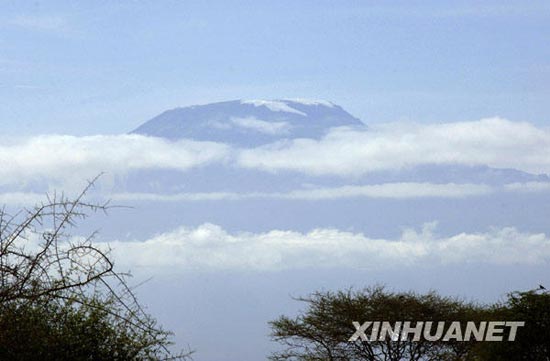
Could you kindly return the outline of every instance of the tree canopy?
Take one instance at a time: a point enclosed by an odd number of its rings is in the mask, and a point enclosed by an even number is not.
[[[186,359],[190,352],[172,353],[171,348],[170,333],[162,329],[140,304],[128,282],[129,274],[117,271],[109,250],[96,247],[94,243],[95,233],[85,237],[78,237],[73,234],[79,220],[85,219],[90,213],[101,211],[105,212],[111,207],[108,203],[98,204],[85,201],[85,196],[93,185],[93,180],[80,195],[72,199],[56,194],[37,206],[12,214],[0,209],[0,360],[137,360]]]
[[[378,286],[358,291],[318,292],[298,300],[305,303],[306,307],[296,317],[282,316],[270,323],[273,340],[281,344],[281,349],[271,355],[271,360],[337,360],[342,361],[369,360],[373,361],[468,360],[550,360],[550,294],[535,291],[510,293],[505,301],[495,304],[481,304],[460,299],[441,296],[434,292],[422,294],[411,292],[392,292]],[[505,329],[504,342],[486,342],[473,339],[466,342],[455,340],[429,340],[422,338],[415,340],[410,336],[379,339],[357,340],[351,341],[350,337],[356,330],[353,323],[367,321],[402,321],[457,321],[464,330],[466,322],[511,321],[525,321],[525,326],[519,330],[515,341],[507,341],[510,331]]]

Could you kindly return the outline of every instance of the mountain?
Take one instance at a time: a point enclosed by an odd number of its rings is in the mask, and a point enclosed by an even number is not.
[[[347,112],[341,107],[330,102],[299,99],[284,99],[282,100],[236,100],[178,108],[166,111],[150,120],[131,132],[132,133],[173,139],[188,138],[196,140],[221,142],[243,146],[257,146],[282,139],[303,138],[320,138],[329,128],[342,126],[351,127],[365,127],[364,123]]]
[[[182,225],[196,226],[209,222],[231,231],[268,232],[275,229],[308,232],[319,227],[363,232],[373,237],[399,237],[403,228],[418,227],[426,222],[439,221],[439,231],[443,234],[474,232],[491,227],[515,226],[540,232],[550,232],[547,216],[550,212],[550,193],[529,191],[530,187],[514,189],[513,185],[532,183],[533,187],[550,181],[549,176],[532,174],[515,169],[496,169],[486,165],[450,164],[426,164],[371,172],[358,176],[325,175],[290,170],[271,172],[256,168],[242,167],[232,158],[184,170],[155,168],[132,170],[116,179],[109,186],[116,203],[135,207],[116,218],[114,223],[102,227],[103,234],[115,239],[152,237],[159,230],[172,230]],[[318,138],[334,127],[349,127],[369,130],[366,125],[337,105],[323,101],[285,100],[235,100],[168,110],[131,132],[174,140],[182,138],[230,143],[237,148],[251,147],[295,137]],[[119,229],[132,229],[130,234],[119,234]]]
[[[141,125],[130,133],[160,137],[173,140],[184,138],[205,141],[211,141],[234,145],[240,148],[260,146],[284,139],[301,138],[320,138],[332,127],[351,127],[357,129],[368,129],[364,123],[337,105],[328,101],[296,99],[276,100],[236,100],[184,107],[168,110]],[[501,186],[511,183],[540,182],[550,182],[549,176],[532,174],[512,169],[497,169],[480,165],[476,166],[456,164],[428,164],[383,171],[371,172],[362,176],[349,178],[336,176],[311,175],[289,172],[274,173],[219,164],[215,164],[197,168],[186,174],[169,170],[141,171],[128,174],[121,190],[139,192],[161,191],[167,193],[180,191],[193,192],[289,192],[310,185],[326,187],[407,182],[426,183],[465,183]]]

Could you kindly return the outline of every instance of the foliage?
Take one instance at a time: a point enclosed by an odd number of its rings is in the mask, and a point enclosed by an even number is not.
[[[525,322],[525,326],[520,329],[514,342],[485,343],[479,350],[480,357],[484,360],[502,361],[510,360],[512,354],[515,360],[546,361],[550,360],[550,294],[541,290],[533,290],[525,292],[514,292],[509,294],[505,302],[495,305],[492,310],[493,317],[501,319],[523,321]]]
[[[452,298],[440,296],[433,292],[425,294],[389,292],[382,287],[373,287],[361,291],[317,292],[307,298],[300,298],[307,306],[306,310],[301,312],[294,318],[282,316],[271,322],[272,338],[283,346],[282,350],[274,353],[271,360],[337,360],[341,361],[370,360],[374,361],[383,360],[455,360],[500,361],[520,360],[535,361],[550,361],[550,294],[542,288],[525,292],[513,292],[503,301],[495,304],[481,305]],[[459,321],[463,324],[467,321],[522,321],[526,324],[518,330],[514,341],[508,341],[509,329],[505,329],[502,342],[481,342],[475,341],[461,342],[425,341],[413,342],[409,339],[392,341],[347,342],[355,330],[351,321],[368,321],[374,321]]]
[[[387,321],[392,322],[408,320],[412,321],[421,320],[441,321],[450,320],[463,322],[479,319],[482,314],[482,307],[456,299],[442,297],[432,292],[424,295],[413,293],[395,293],[387,291],[382,287],[374,287],[360,291],[318,292],[309,297],[299,299],[307,304],[307,309],[294,318],[283,316],[270,323],[274,340],[284,345],[284,350],[272,355],[271,360],[435,360],[454,360],[465,359],[471,344],[459,342],[430,342],[423,340],[416,342],[410,339],[393,341],[389,339],[383,341],[361,342],[348,342],[349,337],[355,332],[352,321]]]
[[[116,271],[109,249],[101,249],[95,246],[93,240],[95,233],[85,238],[71,236],[78,221],[84,219],[91,213],[101,211],[105,212],[110,208],[109,203],[99,204],[84,202],[84,197],[94,184],[94,179],[77,198],[72,199],[54,194],[46,202],[31,209],[26,209],[14,215],[10,215],[4,210],[0,211],[0,359],[21,360],[137,360],[186,359],[190,353],[171,354],[170,349],[170,334],[158,326],[153,318],[144,311],[127,282],[129,275]]]

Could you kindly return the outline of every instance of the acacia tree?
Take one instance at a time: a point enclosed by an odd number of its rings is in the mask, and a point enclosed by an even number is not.
[[[550,360],[550,293],[542,289],[522,292],[511,292],[504,301],[496,304],[492,308],[492,314],[494,319],[504,319],[521,321],[525,322],[525,326],[520,329],[514,342],[486,343],[479,348],[479,355],[481,360],[502,361],[510,360],[512,354],[515,360],[542,361],[546,361]]]
[[[0,359],[20,360],[145,360],[184,359],[189,357],[189,352],[171,353],[170,333],[162,329],[150,315],[145,312],[128,283],[129,274],[116,271],[109,249],[102,249],[94,245],[95,232],[86,238],[72,236],[78,221],[95,212],[105,212],[112,207],[107,203],[86,202],[85,197],[95,182],[96,178],[74,199],[54,194],[43,203],[10,216],[5,209],[0,211]]]
[[[341,361],[368,360],[372,361],[431,360],[470,360],[469,350],[476,345],[470,342],[431,342],[421,339],[415,342],[410,338],[393,340],[389,338],[382,341],[350,342],[348,340],[355,330],[352,321],[385,321],[392,322],[408,320],[455,321],[465,322],[480,319],[484,311],[480,306],[457,299],[440,296],[432,292],[422,295],[410,292],[404,293],[387,292],[383,287],[373,287],[361,291],[317,292],[306,298],[297,299],[306,303],[307,309],[294,318],[283,316],[271,322],[272,338],[283,346],[283,350],[275,353],[271,356],[271,360],[336,360]]]

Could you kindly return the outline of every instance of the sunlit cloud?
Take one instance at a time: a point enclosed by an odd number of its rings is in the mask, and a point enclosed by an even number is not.
[[[181,227],[144,241],[114,242],[108,243],[114,250],[116,260],[122,265],[130,267],[150,267],[160,270],[194,269],[205,270],[235,269],[271,271],[289,269],[312,268],[393,269],[404,266],[428,263],[433,265],[458,263],[509,264],[538,264],[550,261],[550,240],[546,234],[523,233],[515,228],[502,228],[476,233],[462,233],[450,236],[438,236],[435,232],[435,223],[428,223],[419,231],[407,229],[396,239],[371,238],[364,234],[326,228],[321,228],[305,233],[288,230],[273,230],[261,233],[238,232],[231,233],[216,225],[204,224],[195,228]]]
[[[20,139],[4,140],[0,145],[0,185],[19,185],[38,180],[45,180],[51,183],[64,185],[81,184],[83,180],[93,178],[103,171],[112,176],[122,176],[131,171],[147,169],[171,169],[183,171],[215,161],[222,161],[228,154],[228,147],[221,144],[186,140],[171,142],[162,139],[137,135],[104,135],[80,137],[61,135],[50,135]]]
[[[514,122],[499,118],[491,118],[477,121],[422,125],[400,124],[385,125],[362,131],[342,128],[333,130],[320,140],[308,139],[300,139],[284,141],[254,149],[242,150],[237,161],[241,167],[259,169],[271,172],[292,171],[316,175],[357,176],[378,171],[399,169],[427,164],[445,164],[486,165],[497,168],[512,168],[532,173],[550,173],[550,131],[524,122]]]
[[[302,139],[286,140],[256,148],[240,148],[227,144],[189,140],[169,141],[159,138],[136,135],[108,135],[86,136],[49,135],[12,139],[0,139],[0,185],[12,185],[16,187],[40,180],[57,187],[69,184],[77,184],[102,172],[106,172],[114,177],[127,175],[131,172],[145,170],[172,170],[187,172],[204,165],[216,164],[239,169],[249,169],[273,173],[296,172],[311,176],[336,176],[349,179],[356,183],[358,178],[367,174],[384,171],[396,171],[422,165],[485,165],[495,168],[509,168],[536,174],[550,174],[550,130],[528,123],[493,118],[470,122],[420,125],[400,124],[385,125],[362,131],[344,128],[334,128],[322,139]],[[326,189],[300,190],[284,195],[259,195],[264,197],[313,198],[339,198],[355,196],[407,198],[437,196],[456,197],[486,193],[490,190],[482,185],[435,185],[428,183],[398,183],[371,186],[359,185]],[[245,125],[265,128],[266,124],[247,121]],[[279,123],[268,131],[279,131]],[[244,195],[220,195],[220,197],[240,197]],[[545,186],[530,184],[531,188]]]

